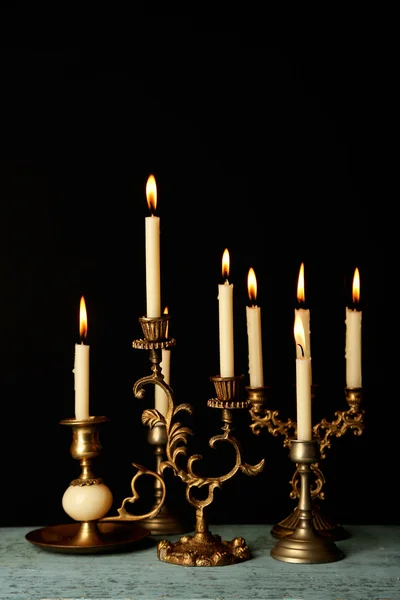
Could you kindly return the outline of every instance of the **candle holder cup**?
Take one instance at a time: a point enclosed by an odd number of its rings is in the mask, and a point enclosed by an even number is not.
[[[298,520],[295,527],[291,533],[281,537],[272,549],[270,555],[277,560],[293,563],[326,563],[341,560],[344,556],[343,552],[338,548],[333,540],[317,531],[313,525],[312,502],[310,490],[310,483],[311,465],[318,462],[318,449],[319,441],[314,439],[309,441],[290,440],[290,458],[296,465],[301,480],[298,507]]]
[[[319,448],[319,459],[326,459],[326,449],[331,447],[331,439],[340,437],[350,430],[358,437],[362,434],[364,427],[363,418],[365,413],[360,407],[362,399],[362,388],[345,388],[344,392],[349,409],[335,412],[335,418],[332,422],[324,418],[313,427],[313,436],[318,440]],[[283,436],[283,447],[289,447],[297,433],[297,423],[291,419],[285,421],[279,420],[279,411],[267,409],[269,387],[257,388],[246,387],[247,395],[250,403],[251,429],[255,435],[259,435],[263,427],[275,437],[279,435]],[[346,539],[349,535],[348,531],[342,526],[334,522],[324,514],[320,504],[325,498],[324,486],[326,481],[319,465],[319,461],[315,461],[310,467],[313,485],[310,491],[312,502],[312,518],[314,530],[336,541]],[[274,537],[279,539],[294,532],[299,522],[300,515],[298,506],[285,518],[273,526],[271,532]],[[289,495],[293,499],[298,499],[300,495],[300,484],[301,480],[299,468],[297,466],[290,483],[292,487]],[[312,385],[312,399],[316,397],[317,386]]]
[[[240,471],[247,475],[256,475],[263,469],[264,459],[254,467],[243,462],[239,443],[232,433],[233,411],[237,409],[248,409],[249,403],[240,399],[239,393],[242,376],[228,378],[212,377],[217,397],[208,401],[208,407],[222,409],[222,434],[212,437],[209,441],[209,446],[214,449],[219,442],[229,443],[235,450],[235,464],[226,474],[216,477],[199,476],[195,471],[195,464],[203,458],[200,454],[194,454],[180,464],[182,458],[187,458],[187,440],[193,433],[191,429],[173,420],[180,411],[193,415],[193,407],[187,403],[175,406],[173,390],[164,380],[159,366],[163,344],[173,342],[169,340],[158,339],[153,341],[148,339],[134,342],[134,348],[147,348],[150,352],[153,375],[137,380],[133,389],[135,397],[142,399],[145,395],[145,388],[148,384],[161,386],[168,398],[168,409],[165,417],[157,409],[146,409],[142,415],[142,422],[152,430],[164,427],[166,436],[165,451],[165,459],[159,463],[160,474],[168,468],[186,484],[186,498],[190,505],[195,508],[195,530],[193,535],[182,535],[176,544],[166,540],[159,541],[157,548],[158,557],[161,561],[183,566],[225,566],[250,559],[250,550],[241,536],[229,541],[223,541],[219,535],[210,532],[204,510],[214,500],[214,490],[220,488],[224,482],[230,479]],[[207,488],[206,498],[200,499],[195,496],[194,489]],[[145,335],[154,330],[152,320],[148,319],[145,324]],[[166,319],[165,314],[160,320]]]

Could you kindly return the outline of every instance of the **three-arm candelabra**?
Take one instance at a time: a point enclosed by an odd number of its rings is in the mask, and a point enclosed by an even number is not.
[[[344,391],[348,409],[335,412],[335,419],[331,421],[325,418],[313,426],[313,437],[317,442],[319,449],[318,459],[310,463],[310,471],[314,480],[310,493],[312,501],[312,522],[316,531],[337,541],[349,537],[346,529],[330,520],[322,511],[318,501],[326,499],[323,488],[326,480],[319,466],[319,460],[326,458],[326,449],[331,448],[331,439],[341,437],[348,431],[352,431],[355,435],[360,436],[364,428],[363,418],[365,413],[360,407],[362,399],[362,388],[354,388],[346,387]],[[279,411],[269,409],[266,405],[268,401],[268,387],[255,388],[247,387],[248,398],[251,404],[250,413],[252,421],[250,426],[254,434],[258,435],[264,428],[275,437],[283,435],[283,447],[290,447],[291,443],[297,432],[297,423],[290,418],[286,421],[282,421],[279,417]],[[300,512],[297,506],[291,514],[272,527],[272,535],[278,539],[292,533],[299,524]],[[296,469],[290,482],[292,489],[289,496],[294,499],[300,497],[301,470],[297,464]],[[315,396],[315,385],[311,397]]]
[[[239,471],[247,475],[255,475],[261,472],[264,466],[264,459],[254,466],[243,462],[240,444],[233,434],[233,414],[236,409],[249,409],[250,401],[241,399],[240,388],[242,376],[230,377],[211,377],[217,397],[208,400],[207,406],[221,410],[223,433],[209,439],[209,446],[214,449],[219,443],[228,443],[233,447],[235,454],[235,463],[228,472],[220,476],[208,477],[196,474],[196,465],[203,457],[199,454],[194,454],[187,459],[187,445],[189,436],[193,435],[192,430],[174,419],[181,411],[193,415],[192,405],[185,403],[175,406],[173,389],[165,382],[160,365],[163,348],[174,346],[174,340],[166,337],[167,325],[171,315],[165,314],[158,318],[143,317],[139,319],[145,338],[133,341],[133,348],[149,350],[152,374],[138,380],[133,387],[134,396],[142,399],[145,395],[145,388],[148,384],[161,386],[168,398],[168,409],[165,418],[157,409],[145,409],[142,415],[142,422],[153,431],[160,430],[165,432],[157,435],[160,445],[158,456],[164,454],[164,459],[158,460],[158,470],[161,475],[168,468],[186,484],[186,499],[195,510],[195,530],[193,535],[185,534],[175,543],[165,540],[158,541],[157,549],[158,557],[161,561],[185,566],[224,566],[248,560],[252,555],[243,537],[237,537],[230,541],[223,541],[219,535],[210,532],[204,509],[213,502],[215,489],[236,475]],[[195,489],[206,488],[207,493],[203,499],[196,497]],[[159,517],[163,514],[160,508]]]

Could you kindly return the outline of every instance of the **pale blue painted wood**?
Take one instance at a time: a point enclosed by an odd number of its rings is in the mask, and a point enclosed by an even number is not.
[[[111,554],[75,555],[50,552],[28,542],[24,535],[38,527],[0,528],[0,598],[10,600],[181,600],[352,600],[400,600],[400,526],[348,526],[351,538],[337,543],[346,556],[342,561],[318,565],[303,565],[279,562],[270,556],[270,551],[276,541],[270,534],[271,525],[222,525],[209,528],[214,533],[218,533],[225,541],[240,536],[244,537],[252,552],[252,559],[240,564],[221,567],[185,567],[164,563],[158,560],[156,548],[157,539],[147,538],[127,552]],[[170,536],[172,542],[180,536]]]

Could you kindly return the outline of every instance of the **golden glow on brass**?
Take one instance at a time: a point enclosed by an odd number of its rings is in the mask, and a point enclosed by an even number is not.
[[[230,270],[230,258],[228,249],[225,249],[223,254],[222,263],[222,276],[227,280],[229,276]]]
[[[88,330],[87,313],[85,301],[84,296],[82,296],[80,302],[80,326],[79,328],[81,341],[83,342],[84,339],[86,339]]]
[[[354,303],[358,303],[360,300],[360,279],[359,270],[360,269],[356,268],[354,273],[353,282],[353,287],[352,298]]]
[[[299,303],[304,303],[305,301],[305,294],[304,273],[304,263],[301,263],[298,280],[297,295],[297,299]]]
[[[147,181],[146,186],[146,195],[148,206],[152,215],[155,213],[157,205],[157,188],[155,178],[153,175],[150,175]]]
[[[250,300],[254,303],[256,301],[257,295],[257,282],[255,273],[253,268],[250,268],[248,274],[248,292]]]

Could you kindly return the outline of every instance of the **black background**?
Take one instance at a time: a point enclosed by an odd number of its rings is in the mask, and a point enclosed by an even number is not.
[[[223,249],[230,251],[235,317],[235,370],[247,376],[246,304],[248,268],[255,268],[262,316],[265,383],[273,389],[273,406],[284,420],[295,417],[295,352],[293,322],[299,266],[305,262],[306,300],[311,312],[313,376],[320,392],[313,406],[313,422],[347,408],[345,397],[344,321],[355,267],[360,269],[363,318],[363,401],[365,429],[360,438],[350,433],[333,441],[321,466],[326,479],[326,511],[339,523],[398,523],[397,503],[388,482],[393,475],[397,399],[390,402],[384,390],[385,273],[383,241],[388,198],[380,192],[382,156],[380,137],[382,110],[378,42],[372,32],[354,21],[322,19],[317,27],[296,19],[274,39],[266,29],[225,22],[214,26],[186,17],[137,21],[128,42],[119,44],[106,35],[93,36],[89,43],[62,47],[18,45],[1,47],[0,223],[1,347],[0,381],[2,466],[1,525],[43,525],[69,521],[61,506],[62,494],[80,469],[69,453],[71,430],[58,423],[74,414],[73,374],[74,344],[79,341],[79,299],[84,294],[88,312],[90,355],[91,414],[106,415],[111,419],[101,430],[102,453],[93,468],[114,491],[113,513],[131,493],[132,461],[154,468],[154,459],[141,418],[142,410],[152,407],[152,391],[143,401],[133,398],[134,381],[151,372],[147,352],[132,348],[132,341],[143,336],[138,320],[145,312],[144,218],[149,214],[144,189],[150,172],[156,177],[161,228],[162,303],[171,313],[170,333],[178,342],[172,351],[171,380],[177,403],[188,402],[194,406],[190,451],[203,453],[205,474],[223,473],[233,464],[229,451],[208,449],[207,440],[221,431],[220,412],[206,407],[215,392],[209,376],[218,375],[218,287]],[[208,511],[210,521],[273,523],[287,516],[296,504],[288,496],[294,467],[280,437],[251,434],[249,413],[238,411],[235,422],[245,458],[250,464],[266,458],[265,470],[255,479],[240,474],[222,487]],[[193,511],[184,498],[184,485],[166,471],[172,506],[193,518]],[[150,481],[140,499],[148,507],[153,495]]]

